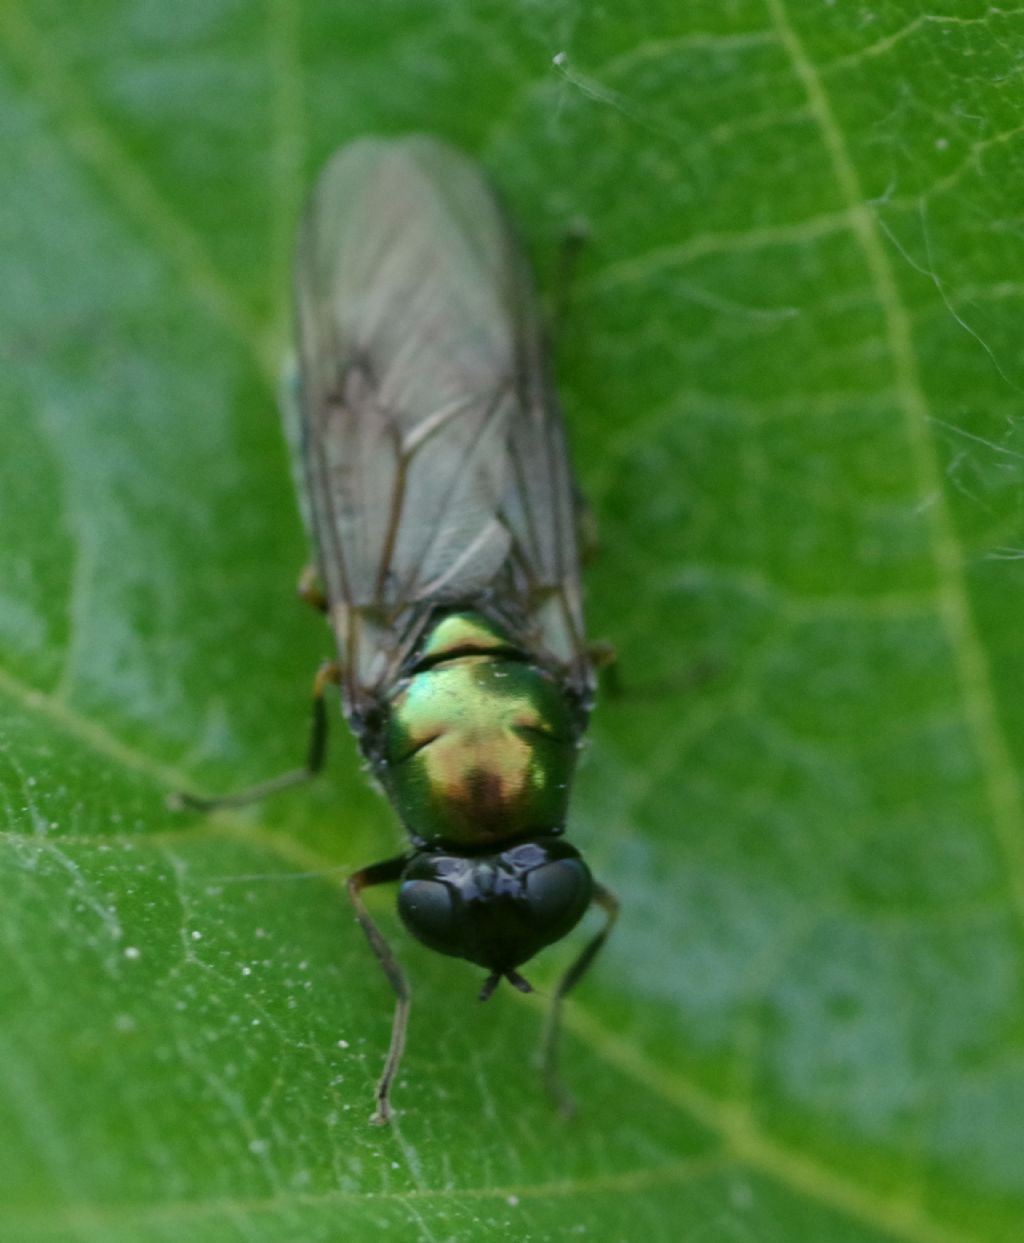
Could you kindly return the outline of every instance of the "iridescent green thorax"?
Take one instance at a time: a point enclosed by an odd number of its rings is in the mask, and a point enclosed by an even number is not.
[[[497,653],[503,652],[507,654],[516,650],[507,633],[498,626],[480,614],[473,612],[448,614],[439,621],[428,634],[419,650],[419,661],[421,665],[443,659],[471,650],[478,654]]]
[[[578,723],[572,707],[554,678],[527,659],[500,629],[477,614],[452,614],[439,621],[422,645],[415,670],[391,698],[379,774],[410,835],[421,844],[485,845],[540,833],[559,833],[564,826],[577,748]]]

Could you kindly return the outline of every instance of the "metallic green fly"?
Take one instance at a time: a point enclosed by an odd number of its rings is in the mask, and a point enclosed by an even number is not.
[[[594,664],[584,636],[577,541],[579,507],[558,407],[549,380],[539,313],[525,260],[498,199],[474,163],[438,140],[416,136],[397,140],[364,139],[337,151],[320,176],[299,231],[295,288],[298,364],[288,420],[315,557],[302,594],[326,611],[339,655],[317,675],[308,765],[238,796],[183,801],[203,808],[262,796],[320,770],[326,743],[325,687],[339,684],[344,712],[370,768],[411,839],[406,852],[355,872],[347,884],[357,917],[397,997],[389,1052],[377,1089],[374,1122],[385,1123],[405,1038],[411,994],[405,976],[361,898],[367,886],[398,882],[398,912],[406,928],[427,947],[485,967],[482,1000],[503,980],[530,992],[519,967],[571,931],[593,902],[608,916],[555,988],[544,1041],[544,1077],[555,1100],[567,1107],[556,1066],[560,1003],[590,965],[614,923],[618,904],[563,836],[575,761],[594,696]]]

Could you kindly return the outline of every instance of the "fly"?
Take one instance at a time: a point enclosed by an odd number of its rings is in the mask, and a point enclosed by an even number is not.
[[[399,917],[416,940],[441,953],[466,959],[486,969],[479,997],[486,1000],[503,979],[524,993],[532,990],[519,969],[539,951],[568,934],[595,903],[607,918],[555,987],[543,1043],[544,1080],[557,1103],[569,1107],[556,1070],[561,1002],[591,964],[616,920],[617,902],[564,837],[570,786],[595,687],[594,663],[584,635],[577,546],[578,504],[559,410],[549,380],[538,308],[523,254],[496,195],[474,163],[437,139],[415,136],[394,140],[362,139],[336,152],[318,179],[299,231],[295,277],[296,375],[285,416],[301,479],[300,493],[316,563],[302,578],[300,593],[326,613],[337,643],[337,660],[322,667],[315,681],[308,765],[243,793],[212,800],[183,795],[179,801],[202,808],[250,801],[301,780],[321,769],[327,742],[326,689],[338,684],[345,716],[373,773],[410,838],[405,852],[357,871],[347,883],[356,916],[396,996],[390,1047],[376,1091],[375,1124],[387,1123],[408,1020],[411,991],[398,961],[365,907],[364,889],[397,882]]]

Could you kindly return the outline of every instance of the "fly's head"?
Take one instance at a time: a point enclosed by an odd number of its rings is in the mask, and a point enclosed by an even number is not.
[[[418,940],[433,950],[477,963],[491,971],[480,997],[485,1000],[503,977],[524,992],[531,988],[515,969],[543,948],[565,936],[580,921],[592,898],[593,882],[589,869],[576,850],[559,836],[545,836],[511,845],[499,852],[465,855],[425,849],[411,858],[403,874],[398,895],[398,910],[403,923]]]

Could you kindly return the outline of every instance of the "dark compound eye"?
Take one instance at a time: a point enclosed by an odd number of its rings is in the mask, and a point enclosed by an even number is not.
[[[573,927],[583,915],[592,897],[592,883],[589,871],[580,859],[563,859],[544,864],[531,870],[525,878],[526,896],[532,919],[537,927],[554,933],[555,939]]]
[[[398,909],[400,917],[412,933],[427,946],[443,953],[459,955],[461,951],[461,928],[449,886],[437,880],[406,880],[400,887],[398,897]]]

